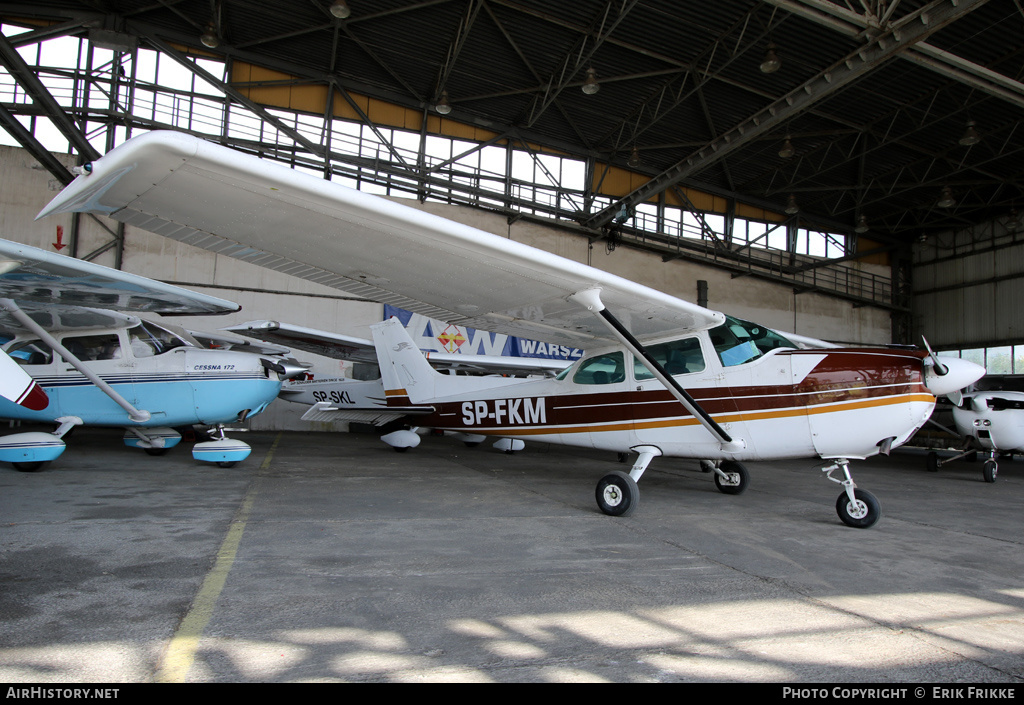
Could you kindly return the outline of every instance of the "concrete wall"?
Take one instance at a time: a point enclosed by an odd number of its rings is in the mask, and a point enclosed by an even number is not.
[[[854,308],[851,304],[816,294],[795,295],[790,288],[749,278],[732,278],[729,272],[681,261],[663,263],[660,256],[620,247],[608,254],[600,244],[591,249],[584,238],[524,220],[510,226],[504,217],[469,208],[402,200],[408,204],[638,281],[690,301],[696,301],[698,279],[709,282],[709,307],[783,330],[826,339],[862,343],[889,343],[890,330],[888,313],[869,308]],[[122,269],[241,303],[243,311],[226,316],[172,319],[172,323],[194,329],[211,330],[254,319],[280,320],[369,339],[369,325],[383,318],[382,305],[356,300],[339,291],[208,252],[134,228],[126,228]],[[0,146],[0,237],[53,251],[58,227],[63,227],[65,243],[72,232],[72,215],[54,216],[38,222],[33,219],[60,187],[23,149]],[[299,419],[305,407],[278,400],[263,414],[249,422],[254,430],[309,430],[310,426]],[[90,216],[80,216],[77,256],[86,256],[110,241],[113,237]],[[314,362],[317,376],[333,376],[344,371],[340,362],[302,353],[298,359]],[[107,251],[91,261],[110,266],[115,264],[115,252]],[[117,228],[117,222],[102,219],[109,228]]]

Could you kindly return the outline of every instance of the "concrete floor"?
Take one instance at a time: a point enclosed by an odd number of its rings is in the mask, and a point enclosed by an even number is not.
[[[854,478],[881,500],[883,517],[873,529],[857,530],[841,524],[834,509],[840,487],[825,480],[813,460],[751,464],[752,486],[743,496],[723,496],[693,462],[657,458],[641,482],[642,502],[629,518],[607,518],[596,509],[593,486],[604,473],[624,467],[607,454],[533,444],[515,456],[432,437],[407,454],[397,454],[371,436],[355,434],[244,434],[254,453],[231,470],[197,464],[183,445],[158,459],[120,446],[120,432],[78,429],[63,457],[39,474],[0,468],[0,681],[9,683],[136,682],[712,681],[808,683],[899,682],[1024,683],[1024,463],[1003,462],[997,484],[983,483],[979,463],[957,462],[928,474],[921,454],[910,451],[853,465]]]

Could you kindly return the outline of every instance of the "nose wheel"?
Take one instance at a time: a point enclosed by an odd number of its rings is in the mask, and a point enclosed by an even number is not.
[[[857,488],[849,472],[848,461],[844,459],[839,459],[832,465],[822,469],[826,474],[828,479],[844,486],[844,492],[837,497],[836,508],[839,518],[848,526],[856,528],[868,528],[874,525],[880,517],[881,513],[879,502],[870,492]],[[841,470],[845,479],[838,479],[831,475],[837,470]]]
[[[854,499],[851,500],[847,493],[843,492],[837,499],[836,509],[841,520],[849,526],[856,528],[867,528],[875,524],[880,516],[880,506],[878,500],[869,492],[857,488],[854,492]]]
[[[993,483],[996,481],[998,474],[998,465],[994,457],[993,457],[985,461],[982,471],[984,481],[987,483]]]

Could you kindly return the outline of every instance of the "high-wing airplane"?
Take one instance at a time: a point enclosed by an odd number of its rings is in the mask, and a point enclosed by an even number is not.
[[[343,377],[317,377],[312,379],[288,379],[283,384],[279,396],[287,401],[311,406],[302,418],[312,422],[351,421],[373,424],[381,429],[381,439],[400,453],[417,446],[421,441],[419,431],[426,429],[411,417],[432,413],[431,406],[396,408],[388,405],[381,378],[366,380]],[[286,345],[289,350],[294,348],[333,359],[378,364],[374,341],[277,321],[257,320],[226,327],[221,330],[254,338],[264,344]],[[556,359],[423,351],[427,362],[450,373],[460,372],[496,375],[555,375],[567,366],[567,361]],[[523,449],[523,441],[500,437],[494,446],[508,453]],[[485,435],[452,432],[463,442],[472,446],[487,440]],[[407,428],[407,422],[411,422],[413,427]]]
[[[875,348],[802,349],[770,329],[733,319],[624,278],[379,197],[351,189],[180,133],[154,132],[130,140],[95,162],[39,214],[79,211],[101,213],[143,229],[442,320],[585,349],[588,354],[554,381],[508,380],[435,375],[407,338],[386,323],[373,330],[380,362],[394,365],[384,382],[389,406],[428,405],[436,409],[431,424],[456,431],[523,437],[638,454],[630,473],[610,472],[596,486],[599,509],[612,516],[631,513],[638,500],[637,481],[654,457],[664,455],[716,461],[716,482],[725,492],[741,492],[749,476],[742,461],[818,456],[826,461],[825,474],[844,488],[835,505],[842,522],[859,528],[874,525],[881,512],[876,498],[855,486],[848,463],[903,444],[929,417],[937,396],[967,386],[985,370],[961,359],[941,359],[924,351]]]
[[[965,392],[952,409],[954,422],[957,433],[965,442],[963,451],[949,458],[941,459],[936,451],[930,451],[926,458],[926,465],[929,471],[936,471],[943,465],[966,456],[984,452],[989,456],[982,465],[982,476],[985,482],[992,483],[996,481],[998,474],[997,456],[1024,452],[1024,392],[1004,390]]]
[[[36,404],[27,406],[0,399],[0,418],[59,425],[55,431],[17,433],[0,438],[0,461],[11,462],[19,470],[32,471],[59,457],[65,449],[63,435],[78,424],[126,427],[125,444],[158,455],[182,440],[176,427],[198,424],[220,427],[219,438],[194,445],[194,458],[228,467],[250,455],[247,443],[224,437],[222,425],[257,414],[276,398],[282,381],[281,360],[250,353],[204,349],[182,330],[139,318],[136,313],[171,315],[228,313],[240,309],[236,304],[66,256],[7,241],[0,241],[0,328],[9,340],[2,348],[22,373],[31,375],[44,397],[29,391]]]

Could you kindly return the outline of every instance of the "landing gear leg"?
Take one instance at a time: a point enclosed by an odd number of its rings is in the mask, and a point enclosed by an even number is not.
[[[621,471],[613,471],[602,478],[597,485],[595,494],[598,506],[603,513],[610,516],[627,516],[635,510],[639,501],[639,491],[637,482],[643,474],[653,458],[661,455],[661,450],[653,446],[639,446],[632,449],[639,453],[638,458],[628,474]]]
[[[844,486],[844,491],[837,499],[836,507],[837,513],[842,521],[849,526],[856,528],[869,528],[877,522],[880,516],[880,505],[877,499],[869,492],[857,488],[849,472],[849,461],[845,459],[837,459],[833,465],[822,469],[826,474],[828,479]],[[832,473],[838,470],[842,471],[844,479],[833,478]]]

